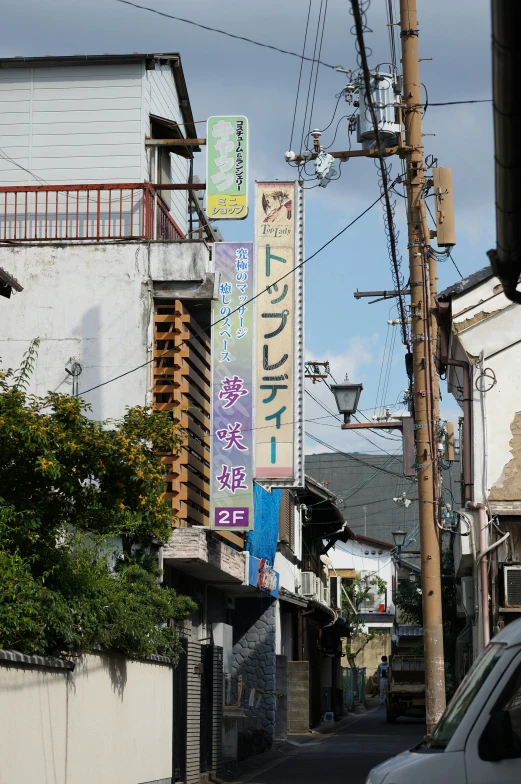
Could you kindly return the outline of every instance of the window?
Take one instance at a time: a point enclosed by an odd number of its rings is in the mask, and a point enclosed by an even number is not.
[[[446,748],[462,719],[502,654],[504,649],[504,645],[492,644],[485,648],[476,660],[455,693],[445,712],[442,716],[433,733],[429,742],[430,748]]]
[[[279,510],[279,540],[286,543],[293,552],[295,546],[294,527],[295,529],[294,514],[295,508],[292,494],[287,490],[283,490]]]
[[[516,675],[510,682],[498,705],[495,710],[505,711],[509,714],[512,728],[513,738],[513,745],[510,757],[518,758],[521,757],[521,668],[518,668]]]

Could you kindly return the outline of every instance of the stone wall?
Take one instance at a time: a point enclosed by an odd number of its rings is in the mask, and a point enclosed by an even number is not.
[[[275,694],[255,694],[253,708],[248,703],[252,687],[265,692],[275,692],[276,682],[276,626],[275,601],[267,597],[236,599],[236,607],[234,615],[233,676],[234,695],[233,700],[237,698],[237,683],[240,675],[243,679],[243,696],[242,703],[248,717],[259,717],[261,726],[273,738],[275,733]]]
[[[224,572],[238,582],[245,582],[245,558],[243,553],[234,549],[214,536],[210,531],[195,527],[174,529],[168,542],[163,549],[163,557],[165,564],[175,568],[177,561],[184,561],[192,559],[211,566]]]

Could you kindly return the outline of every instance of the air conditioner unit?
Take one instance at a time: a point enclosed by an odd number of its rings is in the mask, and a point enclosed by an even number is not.
[[[322,601],[328,606],[330,606],[330,591],[328,587],[323,586],[322,589]]]
[[[504,582],[504,606],[510,608],[519,608],[521,613],[521,565],[517,565],[513,566],[503,566]]]
[[[317,587],[318,579],[314,572],[307,572],[303,571],[301,574],[302,582],[302,595],[309,597],[315,597],[317,593]]]

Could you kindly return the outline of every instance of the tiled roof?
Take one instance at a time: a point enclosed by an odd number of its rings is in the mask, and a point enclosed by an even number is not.
[[[398,625],[398,633],[400,637],[423,637],[424,633],[423,627],[415,625]]]
[[[439,301],[445,301],[450,300],[453,296],[461,294],[469,290],[478,285],[485,280],[489,279],[494,275],[491,267],[487,266],[471,274],[449,287],[439,293],[436,298]]]

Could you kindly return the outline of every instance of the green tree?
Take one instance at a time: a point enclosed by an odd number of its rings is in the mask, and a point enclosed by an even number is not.
[[[457,637],[463,627],[462,619],[458,618],[456,608],[456,590],[457,586],[454,574],[454,563],[452,550],[444,550],[442,554],[442,604],[444,648],[447,676],[447,687],[450,693],[453,689],[454,679],[455,647]],[[418,583],[405,580],[398,585],[395,601],[396,605],[400,612],[401,616],[406,622],[423,626],[423,616],[422,591]]]
[[[43,397],[29,396],[26,391],[38,345],[34,340],[18,372],[10,369],[0,373],[0,647],[16,649],[27,653],[63,655],[89,651],[97,644],[135,657],[158,653],[176,657],[179,645],[173,625],[194,610],[193,601],[159,585],[156,553],[159,545],[168,539],[171,529],[171,510],[161,497],[164,486],[164,467],[155,447],[175,453],[180,449],[181,434],[168,415],[145,407],[129,408],[121,421],[97,422],[86,416],[90,406],[80,398],[51,392]]]
[[[366,622],[361,616],[361,606],[363,601],[368,598],[374,588],[378,594],[386,594],[387,584],[376,572],[363,578],[358,577],[350,581],[342,595],[342,606],[343,612],[349,622],[350,640],[347,644],[346,653],[354,658],[364,649],[368,642],[376,636],[375,632],[367,633],[360,631]]]

